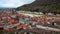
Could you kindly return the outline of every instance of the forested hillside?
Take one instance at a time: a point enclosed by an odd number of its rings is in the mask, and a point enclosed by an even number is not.
[[[20,7],[19,7],[15,10],[21,10],[30,11],[34,11],[32,12],[36,11],[41,12],[46,12],[59,13],[60,15],[60,0],[36,0],[36,1],[30,4],[24,5]]]

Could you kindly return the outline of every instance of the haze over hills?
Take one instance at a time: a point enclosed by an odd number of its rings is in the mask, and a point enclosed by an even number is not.
[[[46,12],[44,11],[48,12],[52,12],[59,13],[60,11],[60,0],[36,0],[36,1],[30,4],[24,5],[20,7],[19,7],[15,10],[20,10],[33,11],[37,11],[35,10],[40,11]]]
[[[16,8],[23,5],[28,4],[29,4],[35,1],[36,0],[26,0],[28,1],[24,0],[0,0],[0,8]]]

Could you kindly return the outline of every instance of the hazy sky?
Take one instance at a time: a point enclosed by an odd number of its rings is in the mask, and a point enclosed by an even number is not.
[[[3,8],[1,7],[6,8],[11,8],[11,7],[15,8],[23,5],[26,4],[32,3],[32,2],[36,0],[0,0],[0,8]]]

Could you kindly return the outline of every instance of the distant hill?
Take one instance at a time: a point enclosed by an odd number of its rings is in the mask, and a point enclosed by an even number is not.
[[[60,12],[60,0],[36,0],[36,1],[30,4],[24,5],[20,7],[19,7],[15,10],[19,11],[20,10],[32,11],[36,11],[41,12],[39,11],[43,12],[47,12],[58,13]]]

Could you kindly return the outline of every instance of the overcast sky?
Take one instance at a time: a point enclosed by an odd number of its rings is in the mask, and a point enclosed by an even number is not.
[[[1,7],[6,8],[15,8],[23,5],[26,4],[32,3],[32,2],[36,0],[0,0],[0,8],[3,8]]]

